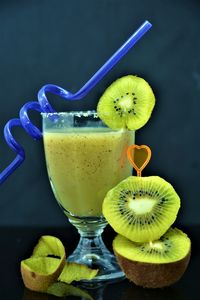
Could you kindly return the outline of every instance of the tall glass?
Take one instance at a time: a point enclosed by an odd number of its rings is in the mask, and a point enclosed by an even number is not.
[[[77,228],[80,235],[80,240],[77,247],[73,253],[69,256],[68,261],[83,263],[93,268],[99,268],[99,273],[93,280],[94,282],[111,280],[123,277],[124,275],[120,269],[115,259],[114,255],[109,252],[102,240],[101,235],[107,223],[102,214],[102,202],[107,192],[122,180],[131,175],[131,167],[126,158],[126,151],[128,146],[134,143],[134,131],[129,131],[125,129],[113,130],[107,127],[99,118],[95,111],[89,111],[83,112],[70,112],[50,114],[43,113],[43,135],[45,154],[49,180],[55,196],[60,206],[72,224]]]

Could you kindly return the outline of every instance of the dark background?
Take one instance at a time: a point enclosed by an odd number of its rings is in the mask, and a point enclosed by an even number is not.
[[[199,138],[200,92],[200,2],[192,0],[151,1],[147,0],[52,0],[16,1],[6,0],[0,2],[0,95],[1,99],[0,114],[0,173],[15,156],[5,143],[3,137],[3,127],[10,118],[17,117],[21,107],[26,101],[37,100],[37,92],[45,83],[54,83],[73,92],[77,91],[91,76],[135,30],[147,18],[154,26],[122,60],[95,88],[84,100],[73,102],[65,102],[57,97],[48,96],[52,104],[57,110],[94,109],[99,97],[107,86],[115,79],[126,74],[136,74],[146,79],[154,90],[157,100],[156,107],[149,123],[136,133],[136,144],[146,144],[151,147],[153,155],[144,175],[160,175],[172,183],[181,197],[183,203],[176,223],[186,226],[198,224],[200,204],[198,192],[200,176]],[[66,218],[58,206],[50,189],[45,166],[42,141],[36,142],[20,129],[15,129],[15,135],[26,151],[26,160],[20,168],[0,186],[0,226],[66,226],[67,222]],[[37,113],[31,113],[32,119],[36,124],[42,123]]]

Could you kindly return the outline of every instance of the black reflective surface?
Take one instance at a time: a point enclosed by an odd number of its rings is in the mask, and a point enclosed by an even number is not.
[[[78,241],[78,235],[76,231],[73,227],[67,228],[0,228],[0,266],[1,270],[0,281],[0,299],[29,300],[33,300],[60,299],[56,297],[32,292],[25,289],[20,275],[20,260],[29,257],[34,246],[41,235],[47,234],[54,235],[61,239],[65,246],[67,254],[71,253]],[[113,299],[118,300],[144,300],[148,299],[159,300],[179,300],[194,299],[198,298],[198,294],[200,289],[199,277],[200,259],[199,250],[200,252],[200,244],[199,240],[200,232],[200,226],[182,228],[190,237],[192,241],[192,257],[188,269],[180,281],[171,287],[163,289],[150,290],[137,287],[126,280],[119,282],[102,286],[96,289],[90,290],[89,293],[93,295],[94,299],[101,300]],[[109,249],[111,249],[111,244],[114,234],[112,230],[108,227],[107,227],[104,234],[104,239]],[[80,299],[71,296],[65,299]]]

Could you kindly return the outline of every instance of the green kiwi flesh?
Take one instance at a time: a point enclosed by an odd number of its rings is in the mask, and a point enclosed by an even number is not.
[[[118,233],[135,242],[146,242],[159,239],[175,221],[180,205],[180,199],[172,185],[163,179],[157,176],[141,177],[131,176],[122,181],[116,186],[108,192],[103,202],[103,206],[102,208],[104,216],[113,229]]]
[[[148,288],[162,288],[173,284],[181,278],[187,267],[190,259],[191,247],[191,242],[187,235],[177,228],[170,228],[159,240],[148,243],[136,243],[131,241],[120,235],[117,235],[113,242],[113,248],[119,264],[125,273],[126,277],[137,285]]]
[[[97,109],[99,116],[106,125],[112,129],[127,128],[131,130],[135,130],[140,128],[146,124],[150,117],[155,104],[155,99],[154,94],[151,88],[147,82],[142,78],[135,76],[131,75],[127,75],[118,79],[111,84],[105,91],[98,102]]]

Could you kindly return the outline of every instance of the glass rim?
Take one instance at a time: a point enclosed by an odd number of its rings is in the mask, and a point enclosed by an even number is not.
[[[72,110],[68,111],[60,111],[56,112],[58,111],[52,112],[41,112],[40,114],[45,117],[58,115],[62,116],[63,115],[71,115],[75,116],[73,115],[85,116],[98,115],[97,111],[95,110]]]
[[[43,118],[43,119],[56,116],[67,117],[67,116],[76,117],[87,117],[100,118],[101,120],[101,116],[110,115],[111,115],[114,113],[110,111],[107,112],[99,113],[95,110],[79,110],[81,111],[77,111],[55,112],[42,112],[40,113]]]
[[[102,121],[101,116],[104,115],[112,115],[113,113],[114,112],[109,112],[99,113],[95,110],[82,110],[78,111],[55,112],[42,112],[40,113],[43,119],[43,124],[49,119],[54,121],[57,120],[56,116],[64,117],[68,117],[68,116],[72,117],[76,117],[81,118],[81,117],[85,118],[92,117],[98,121],[98,118],[105,126],[106,127],[110,129],[110,131],[116,132],[117,131],[126,131],[135,132],[135,130],[131,130],[127,128],[112,128]]]

